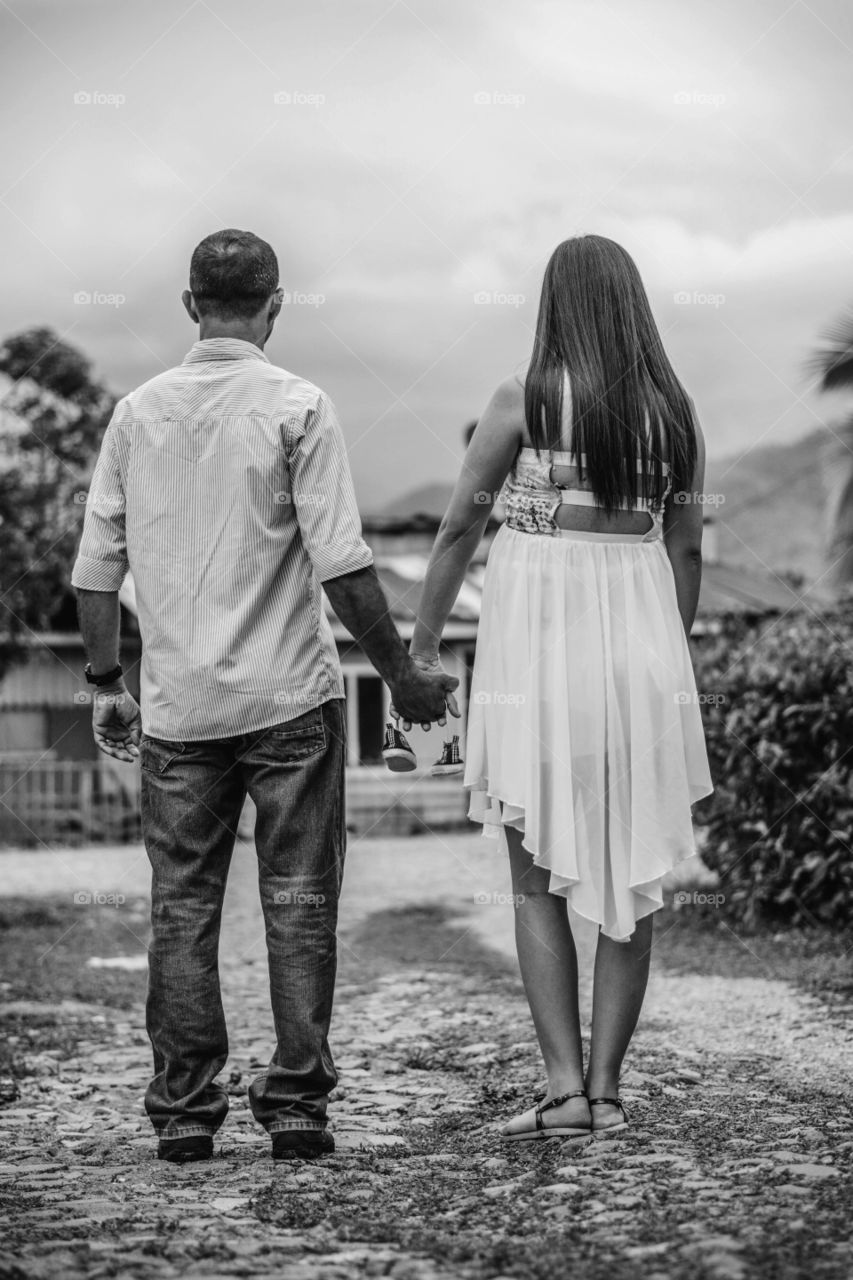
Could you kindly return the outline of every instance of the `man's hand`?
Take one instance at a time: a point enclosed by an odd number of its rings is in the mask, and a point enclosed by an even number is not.
[[[117,684],[94,690],[93,713],[93,731],[96,744],[101,752],[116,759],[132,763],[138,756],[142,729],[140,708],[123,684]]]
[[[421,673],[409,658],[392,618],[373,565],[322,583],[337,616],[361,646],[392,692],[392,716],[405,718],[405,728],[418,721],[428,728],[431,722],[446,723],[446,709],[456,716],[460,714],[451,691],[458,687],[458,679],[445,673]]]
[[[392,702],[392,715],[403,720],[405,729],[410,729],[413,723],[420,723],[426,730],[434,720],[441,725],[446,724],[446,711],[458,718],[460,714],[453,691],[458,687],[459,679],[445,672],[436,659],[435,670],[424,671],[412,660],[402,679],[391,686]]]

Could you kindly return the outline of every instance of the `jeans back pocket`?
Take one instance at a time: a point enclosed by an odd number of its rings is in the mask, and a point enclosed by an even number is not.
[[[271,750],[280,761],[293,762],[309,758],[323,751],[326,746],[326,730],[322,705],[292,719],[279,723],[261,731],[258,736],[258,741]]]
[[[186,746],[185,742],[162,740],[143,734],[140,743],[140,768],[159,775],[164,774],[174,760],[178,758],[184,753]]]

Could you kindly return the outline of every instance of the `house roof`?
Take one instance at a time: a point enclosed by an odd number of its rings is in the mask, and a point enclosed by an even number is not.
[[[413,622],[419,605],[428,564],[428,556],[413,553],[403,555],[376,558],[375,565],[377,575],[388,599],[392,615],[396,620]],[[469,568],[450,615],[451,621],[477,623],[480,615],[484,569],[480,564]]]
[[[718,563],[703,564],[698,613],[699,617],[727,614],[761,615],[771,613],[783,613],[801,604],[801,594],[770,570],[752,569]]]
[[[417,487],[394,499],[384,507],[365,518],[365,525],[375,522],[380,523],[403,521],[408,522],[414,519],[422,518],[428,521],[440,521],[446,512],[453,490],[453,485],[442,482],[434,482]]]

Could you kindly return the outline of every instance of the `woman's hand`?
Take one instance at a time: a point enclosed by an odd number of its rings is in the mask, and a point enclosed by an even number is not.
[[[443,672],[443,668],[437,653],[431,654],[414,652],[410,649],[409,655],[413,663],[423,672],[430,674],[434,674]]]

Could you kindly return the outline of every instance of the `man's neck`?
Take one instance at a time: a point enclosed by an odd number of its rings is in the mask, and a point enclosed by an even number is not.
[[[199,340],[223,338],[243,341],[255,345],[263,352],[266,340],[266,336],[249,327],[211,323],[202,323],[199,328]]]

